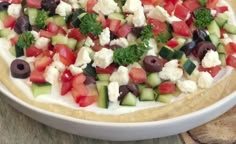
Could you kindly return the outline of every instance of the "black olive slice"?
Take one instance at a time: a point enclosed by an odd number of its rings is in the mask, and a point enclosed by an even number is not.
[[[216,51],[216,49],[215,44],[214,46],[211,42],[203,41],[199,43],[198,43],[196,47],[197,55],[197,56],[201,61],[203,59],[208,50],[212,50]]]
[[[127,85],[123,85],[119,87],[119,91],[120,95],[118,98],[118,100],[124,99],[122,98],[127,95],[129,92],[128,86]]]
[[[180,50],[184,52],[187,56],[191,54],[191,53],[195,47],[196,46],[196,42],[194,41],[192,41],[186,44],[182,47],[181,48]]]
[[[7,10],[9,5],[11,4],[7,2],[1,2],[0,5],[0,11]]]
[[[16,23],[14,27],[14,31],[19,34],[20,34],[27,31],[31,31],[32,28],[29,21],[29,17],[27,16],[20,16],[16,21]]]
[[[204,41],[205,41],[207,36],[208,36],[205,30],[203,29],[197,29],[193,31],[193,40],[197,42]]]
[[[22,79],[28,78],[29,77],[31,72],[29,64],[25,61],[20,59],[15,59],[11,64],[10,68],[12,77]]]
[[[162,70],[163,64],[160,58],[159,58],[155,56],[146,56],[143,61],[144,69],[148,72],[160,72]]]
[[[128,86],[127,84],[127,87],[131,93],[132,93],[136,96],[139,96],[139,90],[137,86],[138,85],[133,84],[129,84]]]

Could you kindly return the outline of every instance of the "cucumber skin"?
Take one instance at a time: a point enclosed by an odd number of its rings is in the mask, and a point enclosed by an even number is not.
[[[120,105],[125,106],[136,106],[136,96],[130,92],[125,96],[123,96],[125,97],[121,100]]]
[[[31,88],[32,88],[33,95],[36,97],[41,95],[50,93],[51,89],[52,85],[51,87],[51,84],[47,83],[43,84],[39,84],[33,83]]]
[[[140,98],[139,96],[140,101],[154,101],[155,99],[155,97],[154,92],[152,88],[144,88],[141,93]]]
[[[98,107],[103,108],[108,108],[109,106],[109,100],[108,93],[108,89],[107,85],[108,87],[108,82],[97,81],[96,84],[97,89],[98,93],[98,101],[97,103]]]

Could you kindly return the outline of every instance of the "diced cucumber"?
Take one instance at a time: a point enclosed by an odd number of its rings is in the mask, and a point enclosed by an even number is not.
[[[226,32],[230,33],[231,34],[236,34],[236,26],[232,24],[226,23],[223,28],[227,31]]]
[[[126,21],[125,16],[121,13],[112,13],[108,15],[108,18],[111,19],[121,20],[121,25],[123,25]]]
[[[59,44],[63,44],[67,45],[68,41],[68,38],[65,36],[61,34],[57,34],[59,35],[53,36],[51,37],[51,41],[52,45]]]
[[[9,50],[10,53],[14,56],[16,56],[16,52],[15,47],[11,47]]]
[[[99,81],[109,81],[110,77],[110,74],[97,74],[97,77]]]
[[[159,73],[150,73],[147,78],[147,84],[152,87],[154,87],[158,86],[161,82],[161,80],[158,74]]]
[[[31,86],[33,94],[35,97],[36,97],[40,95],[47,94],[49,94],[51,90],[51,84],[47,83],[43,84],[40,84],[32,83],[32,88]]]
[[[139,96],[140,101],[154,101],[155,99],[155,97],[154,92],[152,88],[145,88],[141,91],[140,98]]]
[[[61,27],[66,25],[65,17],[61,16],[57,16],[59,15],[51,17],[50,16],[47,20],[47,23],[52,22],[59,26],[61,26]]]
[[[11,34],[11,30],[7,28],[3,28],[5,29],[1,29],[0,32],[0,37],[6,37],[10,35]]]
[[[223,66],[226,66],[226,54],[224,53],[219,53],[219,58],[221,62],[222,67]]]
[[[184,56],[185,56],[184,52],[179,50],[175,50],[173,58],[175,59],[179,59],[179,60]]]
[[[29,20],[31,25],[35,25],[35,23],[38,13],[38,9],[34,8],[27,8],[27,12],[29,17]]]
[[[209,33],[214,35],[218,37],[219,39],[221,35],[220,29],[218,25],[214,19],[207,27]]]
[[[226,52],[224,47],[226,47],[221,43],[219,43],[217,47],[217,52],[220,53],[224,53],[225,55]]]
[[[170,94],[166,94],[164,95],[162,94],[158,96],[157,101],[161,102],[162,103],[169,103],[173,100],[174,96]]]
[[[103,108],[108,108],[109,104],[108,91],[108,87],[107,89],[108,83],[109,82],[101,81],[97,81],[96,84],[97,89],[98,93],[98,104],[97,102],[98,107]]]
[[[7,11],[0,11],[0,20],[3,21],[8,15]]]
[[[173,58],[174,54],[174,50],[170,48],[167,46],[163,46],[159,52],[159,55],[163,58],[167,60],[171,60]]]
[[[183,63],[182,67],[190,76],[194,70],[195,70],[196,66],[190,59],[188,59]]]
[[[211,42],[217,47],[219,43],[219,39],[216,35],[212,34],[210,34],[209,37]]]
[[[183,65],[188,59],[185,54],[181,57],[180,62],[180,64]]]
[[[23,49],[20,47],[16,45],[15,46],[15,51],[16,57],[20,57],[24,55],[24,49]]]
[[[179,37],[177,38],[178,46],[174,49],[178,50],[185,44],[186,40],[186,39],[182,37]]]
[[[77,45],[77,40],[72,38],[68,38],[67,45],[71,50],[75,50]]]
[[[215,20],[219,26],[220,27],[222,27],[228,22],[228,18],[229,19],[227,14],[225,13],[219,13],[215,19]]]
[[[136,97],[133,93],[129,92],[127,95],[126,94],[122,100],[121,99],[120,105],[125,106],[136,106]]]
[[[147,86],[144,84],[140,84],[136,85],[138,86],[139,93],[140,92]]]

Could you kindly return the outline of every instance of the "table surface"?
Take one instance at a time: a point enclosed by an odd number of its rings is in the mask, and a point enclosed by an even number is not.
[[[92,139],[88,138],[74,135],[60,131],[50,127],[44,125],[26,116],[22,113],[19,112],[6,103],[6,101],[2,99],[2,95],[0,93],[0,144],[55,144],[85,144],[89,143],[96,144],[104,144],[102,143],[111,144],[117,144],[121,142],[117,142],[107,141]],[[175,135],[177,136],[172,136],[164,138],[157,139],[153,139],[140,141],[136,141],[124,142],[126,144],[178,144],[182,144],[182,141],[180,137],[180,136]]]

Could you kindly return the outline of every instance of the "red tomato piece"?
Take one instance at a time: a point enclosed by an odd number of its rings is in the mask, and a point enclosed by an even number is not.
[[[175,34],[186,37],[190,37],[191,35],[190,29],[189,28],[187,24],[183,21],[176,21],[172,23],[172,26]]]
[[[208,0],[207,3],[206,7],[208,8],[212,8],[211,9],[216,7],[217,4],[219,0]]]
[[[125,37],[130,33],[132,29],[131,26],[127,25],[129,24],[126,24],[122,25],[119,29],[117,33],[117,35],[121,37]]]
[[[68,37],[71,38],[73,38],[77,40],[78,41],[82,41],[80,40],[85,39],[85,36],[81,34],[81,33],[78,28],[76,28],[72,29],[68,34]]]
[[[75,76],[74,76],[72,80],[72,87],[75,88],[79,86],[77,85],[83,84],[85,82],[86,78],[87,77],[83,74],[79,74]]]
[[[35,69],[31,72],[29,80],[32,82],[37,83],[45,83],[46,81],[44,76],[44,72],[43,71],[39,71],[36,69]]]
[[[45,56],[38,56],[35,61],[34,65],[37,70],[41,71],[45,70],[45,68],[53,62],[53,59],[51,57]]]
[[[174,38],[173,38],[167,42],[166,45],[172,48],[174,48],[178,46],[179,45],[178,41]]]
[[[183,3],[183,5],[191,11],[194,11],[195,9],[200,7],[201,6],[199,2],[197,1],[199,0],[185,0]]]
[[[228,57],[227,55],[226,62],[227,65],[232,67],[236,69],[236,57],[232,56],[234,55],[229,55]]]
[[[3,20],[3,24],[5,28],[13,28],[16,22],[16,18],[12,16],[8,15],[10,16],[8,16]]]
[[[52,38],[51,37],[56,35],[57,34],[53,33],[43,30],[41,30],[39,31],[40,37],[50,38],[48,39]]]
[[[12,45],[15,45],[16,44],[18,40],[18,36],[16,36],[10,39]]]
[[[77,100],[80,107],[86,107],[96,102],[98,98],[97,96],[79,96]]]
[[[179,0],[165,0],[166,3],[170,2],[175,5],[177,4]]]
[[[120,26],[121,22],[121,20],[113,19],[107,19],[107,22],[109,25],[110,32],[111,31],[115,33],[117,32]]]
[[[184,6],[181,4],[177,4],[174,12],[174,15],[182,20],[185,20],[190,12],[189,9],[188,9]]]
[[[93,8],[97,2],[97,0],[88,0],[87,3],[87,12],[89,13],[93,13]]]
[[[212,77],[214,77],[218,74],[221,69],[221,66],[217,66],[209,68],[204,68],[201,66],[199,66],[198,70],[201,71],[207,72],[211,74]]]
[[[32,57],[32,56],[36,57],[42,53],[42,49],[39,49],[34,46],[30,46],[32,47],[26,48],[26,56],[28,57]]]
[[[165,22],[162,22],[159,20],[151,18],[148,18],[147,23],[153,25],[153,32],[156,36],[157,35],[162,32],[166,30],[167,28],[167,26]]]
[[[66,69],[62,74],[60,78],[61,81],[64,82],[68,82],[72,80],[73,76],[71,72],[69,71],[71,70]]]
[[[172,2],[168,1],[163,7],[168,13],[169,14],[171,15],[175,8],[175,6]]]
[[[41,7],[41,1],[43,0],[26,0],[27,6],[30,7],[40,9]]]
[[[11,3],[14,4],[21,4],[22,2],[22,0],[12,0]]]
[[[230,42],[224,47],[227,54],[230,55],[236,53],[236,43],[232,42]]]
[[[71,81],[67,81],[69,82],[62,82],[61,90],[61,94],[62,96],[66,94],[72,89],[72,85]]]
[[[78,84],[76,88],[73,87],[71,90],[71,93],[76,103],[78,103],[78,102],[79,99],[77,99],[81,96],[88,96],[89,92],[87,87],[83,84],[79,84],[79,86]]]
[[[111,65],[105,68],[105,69],[98,67],[96,67],[96,73],[99,74],[112,74],[116,69],[117,68],[113,65]]]
[[[97,52],[98,51],[99,51],[103,48],[105,47],[100,44],[99,40],[95,40],[94,43],[95,45],[92,47],[93,51]]]
[[[97,20],[97,22],[100,22],[103,28],[106,28],[107,27],[107,23],[104,15],[100,12],[99,13],[98,12],[99,16]]]
[[[228,7],[226,6],[220,6],[215,8],[214,8],[217,12],[218,13],[223,13],[227,11],[228,11]]]
[[[47,31],[52,33],[57,34],[59,29],[60,29],[60,27],[54,23],[50,22],[47,24]]]
[[[57,30],[57,35],[59,33],[65,35],[68,33],[63,29],[65,28],[59,27],[58,32]]]
[[[132,81],[132,82],[137,83],[141,83],[145,82],[147,78],[146,73],[146,71],[144,69],[140,68],[131,68],[130,73],[129,71],[129,76]]]
[[[66,46],[62,44],[57,44],[54,46],[55,52],[59,53],[60,59],[60,60],[64,65],[68,66],[74,63],[76,58],[72,50]]]
[[[168,94],[172,93],[176,91],[176,87],[174,83],[169,81],[161,83],[158,87],[158,91],[162,94]]]

